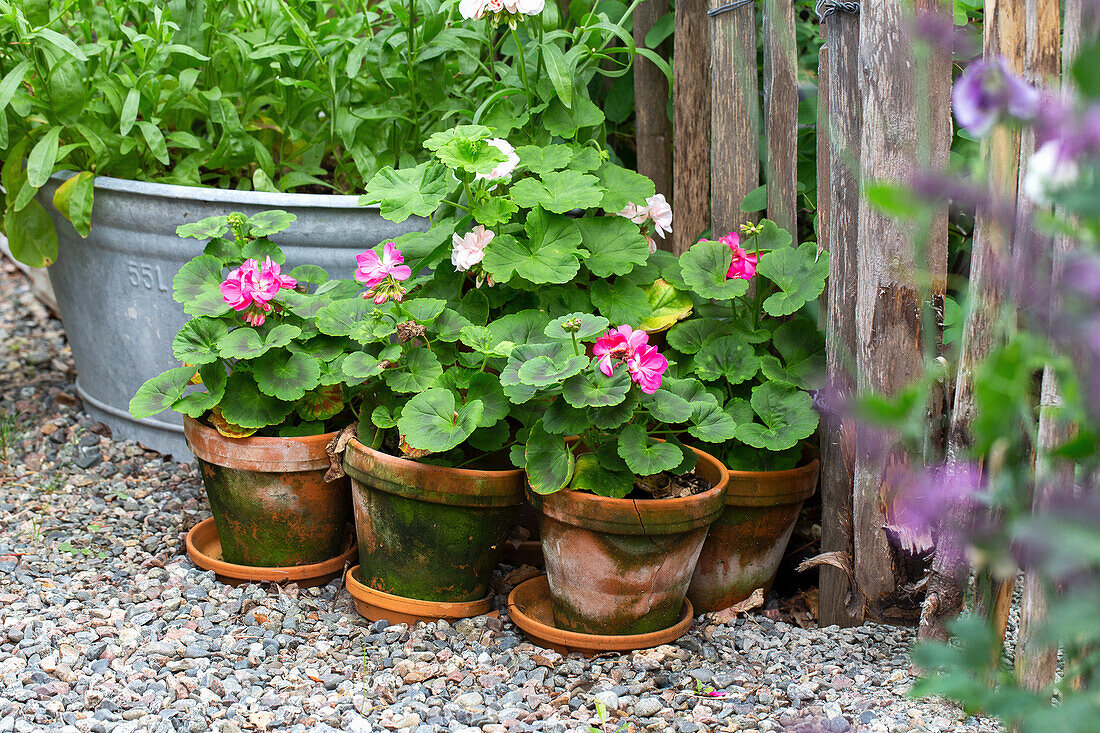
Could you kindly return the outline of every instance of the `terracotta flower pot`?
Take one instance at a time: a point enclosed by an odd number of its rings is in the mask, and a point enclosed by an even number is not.
[[[647,634],[669,628],[680,620],[687,588],[709,526],[721,514],[728,476],[725,467],[711,455],[698,450],[697,472],[712,484],[711,490],[687,498],[638,500],[607,498],[568,489],[544,496],[528,491],[529,500],[540,512],[540,529],[556,628],[588,634],[613,635]]]
[[[189,447],[197,458],[215,521],[224,561],[237,565],[265,567],[282,567],[320,563],[339,555],[348,548],[351,513],[350,491],[346,478],[326,483],[323,477],[330,464],[324,448],[334,434],[288,438],[251,437],[242,439],[230,439],[198,421],[187,417],[184,428]]]
[[[344,468],[351,478],[360,556],[359,580],[366,586],[397,597],[454,603],[478,601],[486,596],[492,573],[499,560],[523,496],[524,480],[522,470],[487,471],[441,467],[403,459],[372,449],[353,439],[345,451]]]
[[[816,448],[804,443],[804,465],[785,471],[729,471],[729,487],[721,517],[712,525],[695,570],[688,594],[698,613],[720,610],[746,599],[758,587],[769,591],[803,504],[815,491],[819,468]]]

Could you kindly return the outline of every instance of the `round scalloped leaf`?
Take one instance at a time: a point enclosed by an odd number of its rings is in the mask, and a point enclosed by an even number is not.
[[[361,351],[357,351],[347,355],[341,362],[341,370],[347,377],[357,380],[367,379],[382,373],[386,367],[382,364],[389,359],[382,355],[377,356]]]
[[[636,266],[645,264],[650,254],[647,240],[638,226],[628,219],[616,216],[580,218],[576,223],[580,231],[584,248],[590,253],[584,260],[585,267],[595,276],[605,278],[614,275],[624,275],[630,273]]]
[[[207,389],[203,391],[195,391],[184,395],[172,405],[172,409],[195,419],[199,419],[207,412],[217,406],[224,396],[228,377],[225,367],[220,363],[215,362],[198,368],[202,385]]]
[[[650,312],[639,324],[641,328],[651,333],[662,331],[682,320],[690,315],[694,304],[690,293],[676,289],[663,279],[658,279],[651,285],[644,288]]]
[[[574,312],[560,317],[550,322],[544,329],[544,334],[550,338],[571,341],[574,336],[579,340],[587,340],[598,336],[608,328],[610,322],[606,318],[589,313],[581,312]],[[562,327],[568,322],[573,331],[567,331]]]
[[[259,262],[263,263],[266,259],[270,259],[274,262],[280,265],[285,263],[285,255],[281,249],[275,244],[266,239],[259,239],[248,242],[241,250],[241,256],[247,259],[253,259]]]
[[[280,423],[294,410],[294,405],[261,392],[251,374],[236,370],[229,377],[225,395],[220,405],[223,418],[233,424],[246,429],[253,428],[257,429]]]
[[[316,324],[319,331],[332,336],[349,336],[376,306],[366,299],[356,297],[335,301],[325,306],[316,312]]]
[[[331,361],[344,352],[347,346],[347,338],[320,334],[299,343],[289,343],[287,347],[294,351],[303,353],[325,362]]]
[[[703,298],[719,300],[727,300],[744,295],[748,291],[749,281],[737,278],[727,279],[727,273],[732,261],[732,252],[728,246],[720,242],[703,241],[694,245],[679,258],[680,274],[686,286]]]
[[[221,316],[229,311],[230,307],[224,300],[220,287],[223,281],[223,265],[221,260],[211,255],[204,254],[196,257],[184,264],[173,279],[173,300],[184,305],[184,311],[190,316]]]
[[[539,207],[558,214],[564,214],[575,209],[586,209],[599,206],[604,197],[604,191],[597,177],[572,170],[544,173],[539,178],[532,177],[524,178],[513,185],[510,192],[515,202],[521,207],[531,209]]]
[[[498,378],[486,373],[476,372],[471,377],[464,401],[468,403],[473,400],[479,401],[484,405],[478,427],[488,427],[493,425],[504,418],[509,414],[511,406],[501,386]],[[451,368],[448,373],[456,370]]]
[[[545,388],[563,381],[580,373],[590,363],[589,356],[577,355],[561,360],[556,360],[546,356],[537,356],[530,360],[523,363],[518,372],[519,379],[525,384],[538,388]]]
[[[542,420],[544,428],[547,432],[559,435],[570,436],[579,434],[590,426],[587,413],[585,410],[572,407],[562,399],[556,399],[547,408]]]
[[[541,419],[531,427],[525,450],[525,464],[528,481],[532,490],[540,494],[551,494],[568,486],[572,478],[574,467],[574,456],[567,446],[563,436],[551,434],[544,427]]]
[[[238,327],[219,340],[218,345],[219,355],[223,358],[246,359],[256,359],[265,354],[271,349],[287,346],[303,332],[299,327],[288,324],[279,324],[264,333],[250,327]]]
[[[220,406],[215,406],[210,412],[208,419],[211,425],[222,435],[229,438],[239,439],[248,437],[254,434],[259,428],[245,428],[230,422],[226,420],[222,414]]]
[[[683,462],[684,457],[680,448],[673,444],[651,441],[643,426],[631,423],[620,432],[617,450],[618,454],[626,463],[629,469],[637,476],[648,476],[675,469]]]
[[[379,203],[382,217],[399,224],[414,215],[424,217],[431,216],[447,196],[455,182],[454,174],[442,164],[433,160],[421,164],[415,167],[398,170],[388,166],[379,171],[367,184],[365,193],[359,200],[360,205]]]
[[[774,293],[764,300],[763,308],[770,315],[778,317],[795,313],[808,302],[814,300],[823,292],[829,271],[829,252],[819,251],[814,243],[808,242],[797,248],[787,247],[775,250],[761,256],[756,271],[757,275],[768,279],[779,288],[779,292]]]
[[[655,184],[646,176],[610,162],[606,162],[596,171],[596,175],[606,190],[604,197],[601,203],[602,208],[610,213],[616,213],[622,210],[629,202],[644,206],[648,198],[655,196]]]
[[[280,210],[269,210],[255,214],[248,219],[249,235],[255,238],[267,237],[285,230],[297,219],[295,214]]]
[[[695,360],[696,376],[705,381],[724,379],[731,385],[739,384],[755,376],[759,369],[760,361],[751,345],[746,344],[734,336],[723,336],[708,343],[697,353]]]
[[[588,408],[587,413],[588,418],[592,425],[602,430],[611,430],[620,426],[632,418],[635,410],[639,403],[639,399],[636,391],[629,391],[625,400],[616,405],[605,407],[596,407]]]
[[[289,275],[297,281],[299,285],[306,285],[316,288],[329,281],[329,274],[322,268],[318,266],[306,264],[297,266],[290,271]]]
[[[693,409],[691,404],[685,399],[666,388],[660,388],[654,393],[643,398],[643,404],[654,419],[662,423],[671,424],[683,423],[691,419]]]
[[[202,240],[206,240],[222,236],[228,230],[228,215],[222,215],[208,217],[196,222],[181,225],[176,228],[176,235],[182,238],[194,238]]]
[[[510,341],[497,341],[491,329],[485,326],[469,325],[463,328],[460,333],[460,339],[463,344],[482,355],[505,357],[510,355],[516,344]]]
[[[318,386],[320,382],[320,368],[317,360],[305,354],[297,353],[282,349],[277,349],[269,352],[252,363],[252,372],[258,386],[263,393],[287,401],[299,400],[309,391]]]
[[[465,327],[473,325],[469,320],[456,311],[446,307],[431,324],[431,330],[435,333],[435,338],[441,341],[451,343],[459,340],[462,331]]]
[[[409,352],[406,357],[406,363],[398,368],[386,370],[384,374],[386,383],[393,391],[403,393],[419,392],[434,386],[443,373],[442,367],[439,360],[434,353],[426,348],[417,348]]]
[[[535,284],[560,284],[568,282],[576,275],[580,267],[578,248],[581,242],[580,234],[571,220],[561,216],[552,216],[540,209],[534,209],[528,216],[525,227],[527,236],[521,239],[507,234],[498,235],[485,250],[482,266],[496,281],[504,283],[516,276]]]
[[[607,407],[619,404],[625,400],[632,384],[624,369],[616,370],[611,378],[596,369],[592,368],[567,380],[563,385],[562,394],[566,401],[571,405],[578,408],[595,407]]]
[[[190,319],[180,330],[174,338],[172,346],[174,358],[188,364],[201,365],[213,362],[219,358],[218,341],[228,334],[228,326],[224,321],[205,317]]]
[[[171,408],[174,403],[182,397],[196,372],[195,367],[178,367],[167,371],[148,380],[139,388],[129,404],[129,412],[137,419],[147,418]]]
[[[515,150],[520,159],[520,164],[533,173],[540,175],[568,167],[573,156],[572,149],[565,145],[556,144],[542,147],[531,145],[521,147]]]
[[[768,382],[754,388],[750,402],[753,410],[763,423],[750,422],[739,424],[735,435],[736,439],[753,447],[774,451],[781,451],[794,447],[800,441],[810,436],[817,428],[819,416],[813,409],[810,395],[788,384],[777,382]]]
[[[576,491],[587,491],[600,496],[614,498],[622,498],[626,496],[633,490],[634,482],[634,475],[628,471],[613,471],[604,467],[596,455],[592,454],[582,454],[576,458],[574,473],[570,488]]]
[[[517,345],[539,343],[548,343],[552,340],[546,336],[545,332],[549,319],[543,311],[530,309],[503,316],[489,324],[488,328],[491,333],[495,343],[509,341]]]
[[[498,421],[489,427],[480,427],[473,432],[467,440],[468,445],[476,449],[488,453],[494,452],[502,449],[507,443],[511,433],[510,428],[507,421]]]
[[[706,442],[713,443],[720,443],[734,438],[738,424],[731,415],[714,403],[703,402],[693,406],[692,425],[687,429],[690,435]]]
[[[432,298],[419,298],[398,304],[397,308],[401,311],[411,320],[424,324],[430,323],[444,311],[446,304],[443,300]]]
[[[666,335],[669,346],[685,354],[696,354],[707,343],[720,335],[722,324],[715,319],[695,318],[673,326]]]
[[[818,389],[824,386],[825,354],[825,344],[823,336],[814,323],[805,319],[797,319],[782,324],[774,331],[773,344],[782,357],[782,361],[771,355],[763,357],[761,364],[761,371],[769,380],[782,381],[803,389]]]
[[[620,280],[613,284],[605,280],[598,280],[592,284],[590,292],[592,303],[610,322],[625,324],[638,324],[652,313],[644,288]]]
[[[519,376],[519,370],[525,362],[540,355],[552,358],[562,353],[565,345],[559,342],[551,343],[523,343],[515,347],[509,357],[505,367],[500,374],[500,382],[508,398],[515,404],[523,404],[532,398],[537,390],[533,387],[523,383]]]
[[[477,399],[462,405],[456,405],[455,396],[451,391],[443,388],[432,388],[415,395],[405,405],[398,423],[398,428],[406,443],[416,449],[438,453],[452,449],[467,439],[477,427],[483,411],[483,404]]]
[[[301,398],[296,406],[297,413],[304,421],[324,421],[336,416],[344,410],[344,401],[342,387],[339,383],[334,385],[320,386],[308,392]]]
[[[666,377],[662,383],[662,388],[666,389],[683,398],[693,405],[693,409],[697,409],[699,404],[710,404],[719,405],[719,401],[715,396],[708,392],[702,383],[696,379],[687,378],[681,379],[671,379]]]
[[[371,421],[375,426],[385,429],[396,427],[398,423],[401,413],[400,406],[395,411],[391,411],[390,407],[385,405],[379,405],[371,412]]]

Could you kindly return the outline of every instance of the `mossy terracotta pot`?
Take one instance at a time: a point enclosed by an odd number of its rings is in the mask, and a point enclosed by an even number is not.
[[[804,501],[813,495],[818,478],[819,462],[816,449],[804,443],[803,464],[794,469],[779,471],[729,471],[729,488],[726,494],[724,511],[712,526],[697,563],[688,594],[698,614],[727,608],[747,598],[758,588],[770,590]]]
[[[674,626],[681,618],[686,592],[709,527],[722,513],[727,481],[727,469],[710,454],[695,450],[699,457],[696,472],[710,482],[713,488],[695,496],[667,499],[615,499],[569,490],[543,495],[528,491],[528,498],[540,513],[540,530],[555,625],[558,629],[596,635],[632,635],[653,633]]]
[[[238,439],[225,438],[213,428],[186,417],[184,431],[189,448],[197,458],[216,525],[223,561],[237,565],[263,567],[282,567],[320,563],[340,555],[349,547],[351,518],[350,489],[346,478],[326,483],[324,476],[330,465],[324,448],[335,434],[288,438],[253,437]]]
[[[344,467],[351,480],[360,559],[358,580],[365,586],[392,596],[450,603],[474,602],[483,599],[523,498],[524,480],[521,470],[486,471],[435,466],[392,456],[372,449],[353,439],[345,450]]]

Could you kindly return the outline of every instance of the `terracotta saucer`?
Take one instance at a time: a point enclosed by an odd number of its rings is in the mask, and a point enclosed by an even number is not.
[[[486,614],[496,616],[497,612],[490,613],[492,606],[492,594],[473,602],[438,602],[407,598],[386,593],[366,586],[358,578],[360,565],[355,565],[345,574],[345,584],[355,603],[357,611],[368,620],[375,621],[385,619],[392,624],[405,623],[412,625],[421,621],[433,621],[444,619],[449,621]]]
[[[675,625],[663,630],[644,634],[624,635],[598,635],[567,631],[556,627],[552,610],[547,576],[543,575],[524,582],[514,588],[509,595],[507,602],[510,618],[518,626],[537,644],[563,653],[580,652],[587,656],[609,653],[621,653],[654,647],[673,642],[687,632],[693,620],[693,606],[685,599],[680,619]]]
[[[221,545],[213,517],[202,521],[188,532],[186,540],[187,554],[194,564],[205,570],[213,570],[219,581],[234,586],[249,583],[271,582],[282,583],[295,583],[301,587],[307,587],[321,585],[340,575],[347,564],[355,561],[357,554],[357,546],[353,540],[345,553],[320,563],[285,567],[260,567],[237,565],[221,560]]]

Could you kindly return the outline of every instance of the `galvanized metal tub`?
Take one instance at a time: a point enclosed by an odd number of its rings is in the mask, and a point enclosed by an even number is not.
[[[52,205],[53,193],[69,174],[56,174],[39,193],[39,200],[45,205],[57,227],[60,257],[48,270],[78,372],[76,387],[89,414],[110,426],[115,437],[132,439],[185,462],[192,458],[184,440],[182,416],[169,411],[137,421],[127,411],[130,398],[145,380],[164,370],[180,364],[172,358],[171,342],[186,319],[182,306],[172,299],[172,278],[181,266],[202,250],[202,241],[178,238],[175,231],[182,224],[237,211],[250,215],[275,208],[297,214],[297,221],[286,231],[272,238],[285,252],[287,269],[306,263],[321,266],[335,277],[350,277],[355,269],[354,255],[385,240],[425,227],[424,220],[412,219],[397,225],[382,218],[377,208],[357,206],[357,196],[265,193],[172,185],[96,177],[91,233],[87,239],[80,238],[71,225]]]

